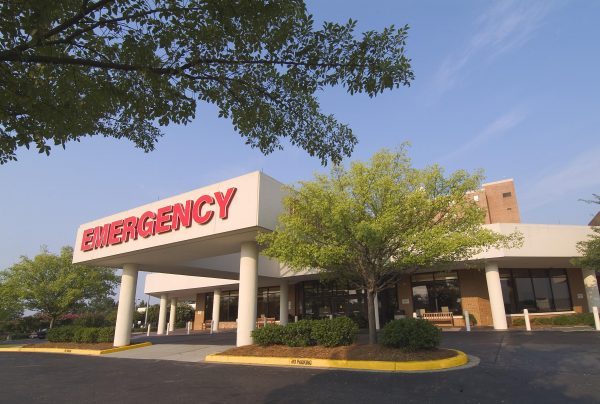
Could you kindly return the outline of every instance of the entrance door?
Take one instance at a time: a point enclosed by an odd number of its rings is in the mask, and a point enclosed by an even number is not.
[[[380,327],[382,327],[390,321],[394,319],[394,315],[398,308],[397,291],[395,287],[386,289],[378,293],[378,303]]]

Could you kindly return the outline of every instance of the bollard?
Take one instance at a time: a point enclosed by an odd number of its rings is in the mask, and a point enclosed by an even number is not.
[[[527,331],[531,331],[531,327],[529,315],[528,309],[524,309],[523,314],[524,312],[524,316],[526,328]]]
[[[213,334],[214,325],[214,321],[212,320],[211,319],[210,328],[210,334]]]
[[[466,327],[466,331],[469,332],[471,331],[470,318],[469,313],[466,309],[464,312],[464,316]]]
[[[166,333],[167,337],[169,335],[170,323],[167,323]]]
[[[147,336],[150,336],[151,328],[151,324],[148,324],[147,329]]]
[[[417,319],[415,318],[417,318],[417,313],[415,312],[413,312],[413,318]]]
[[[595,325],[595,329],[598,331],[600,331],[600,320],[599,315],[598,308],[599,307],[595,306],[593,308],[593,313]]]
[[[187,335],[191,334],[190,333],[191,323],[189,320],[187,323]]]
[[[333,315],[330,314],[329,317],[330,321],[331,320],[333,319]]]
[[[266,316],[263,316],[263,326],[266,326],[267,324],[267,320]]]
[[[294,322],[298,322],[298,317],[296,314],[294,317]]]

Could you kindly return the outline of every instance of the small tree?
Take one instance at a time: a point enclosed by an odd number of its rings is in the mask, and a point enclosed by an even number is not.
[[[18,319],[23,315],[23,307],[18,297],[13,289],[7,283],[5,279],[7,273],[0,273],[0,329],[5,322]]]
[[[6,271],[6,282],[26,308],[48,316],[51,329],[57,318],[70,312],[81,311],[82,307],[106,301],[107,296],[111,295],[113,290],[117,283],[114,269],[87,265],[73,264],[72,259],[73,251],[71,247],[63,247],[59,255],[52,254],[43,246],[42,252],[32,259],[22,255],[20,262],[16,263]]]
[[[580,266],[581,268],[592,269],[596,271],[600,271],[600,226],[592,226],[592,233],[587,240],[581,241],[577,243],[577,250],[582,256],[573,260],[573,264]],[[600,205],[600,195],[594,194],[594,199],[586,201],[584,202],[592,203]]]
[[[259,234],[258,241],[265,246],[264,254],[279,260],[294,270],[313,268],[326,276],[350,281],[355,287],[366,289],[368,297],[369,343],[376,343],[374,300],[375,293],[394,285],[406,271],[428,268],[466,259],[494,245],[508,246],[518,241],[519,235],[503,236],[481,226],[485,213],[466,194],[479,188],[483,176],[479,173],[471,174],[460,170],[446,177],[442,169],[436,165],[421,169],[412,168],[403,146],[398,152],[382,151],[374,155],[369,164],[355,161],[347,170],[339,166],[334,167],[329,176],[317,175],[314,181],[301,183],[297,188],[289,187],[284,203],[285,209],[274,232]]]

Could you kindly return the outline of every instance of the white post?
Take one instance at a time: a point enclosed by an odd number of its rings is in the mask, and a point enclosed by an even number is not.
[[[464,315],[466,327],[466,331],[469,332],[471,331],[471,327],[469,313],[467,310],[465,310],[463,315]]]
[[[298,322],[298,317],[296,314],[294,317],[294,322]]]
[[[593,312],[592,311],[593,306],[600,307],[600,292],[598,286],[596,274],[595,270],[586,269],[582,269],[582,273],[583,277],[585,290],[587,298],[589,312]]]
[[[147,327],[147,336],[150,336],[151,328],[151,324],[148,324]]]
[[[167,337],[169,334],[170,328],[171,330],[170,323],[167,323],[166,333]]]
[[[416,318],[414,319],[418,318],[417,313],[415,312],[413,312],[413,318]]]
[[[594,306],[592,309],[594,318],[595,325],[595,329],[598,331],[600,331],[600,320],[598,311],[598,307]]]
[[[257,310],[257,294],[258,272],[258,247],[256,242],[245,242],[241,244],[240,265],[239,294],[237,340],[235,345],[240,346],[251,345],[253,342],[251,335],[256,326]]]
[[[166,323],[167,311],[167,296],[166,294],[162,294],[160,298],[159,315],[157,333],[157,335],[161,335],[165,334]]]
[[[189,320],[186,324],[186,332],[188,336],[190,333],[190,329],[191,323]]]
[[[170,332],[173,332],[175,330],[176,316],[177,302],[177,298],[171,298],[170,307],[169,329]]]
[[[529,315],[528,309],[524,309],[523,314],[524,312],[524,317],[526,329],[527,331],[531,331],[531,327]]]
[[[133,316],[135,305],[135,298],[138,272],[136,264],[125,264],[123,268],[116,321],[114,341],[113,345],[117,347],[129,345],[131,336],[131,325],[133,321]]]
[[[507,325],[506,316],[500,279],[498,264],[494,262],[487,262],[485,266],[486,277],[488,292],[492,315],[494,330],[507,330]]]
[[[376,292],[374,298],[375,319],[375,326],[376,330],[379,330],[380,329],[379,310],[379,306],[378,295]]]
[[[221,289],[214,289],[213,297],[212,318],[211,328],[211,332],[218,332],[219,326],[220,311]]]
[[[289,288],[287,279],[282,279],[280,282],[280,311],[279,315],[280,321],[280,325],[287,325],[288,323],[289,310],[289,306],[288,302],[289,298],[288,296]]]

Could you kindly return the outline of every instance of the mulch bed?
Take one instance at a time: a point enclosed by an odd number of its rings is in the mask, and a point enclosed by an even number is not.
[[[291,347],[279,345],[264,347],[253,345],[232,348],[216,355],[247,356],[284,357],[328,359],[353,360],[394,361],[418,361],[442,359],[449,358],[457,355],[454,351],[443,349],[438,349],[413,352],[405,352],[399,349],[390,348],[379,345],[355,345],[328,348],[320,346],[302,347]]]
[[[50,348],[73,349],[81,349],[102,350],[114,348],[112,343],[69,343],[47,342],[45,343],[26,345],[27,348]]]

